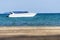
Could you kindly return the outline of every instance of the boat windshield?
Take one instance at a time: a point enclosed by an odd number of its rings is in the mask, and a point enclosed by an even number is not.
[[[28,13],[28,11],[13,11],[13,13]]]

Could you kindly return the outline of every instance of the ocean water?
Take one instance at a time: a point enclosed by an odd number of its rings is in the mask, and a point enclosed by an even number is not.
[[[14,18],[6,17],[10,14],[0,14],[0,26],[60,26],[60,13],[37,13],[37,15],[33,17],[28,18],[30,17],[23,17],[17,18],[19,17]]]

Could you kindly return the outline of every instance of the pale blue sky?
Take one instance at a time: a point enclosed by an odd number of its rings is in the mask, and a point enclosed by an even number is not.
[[[31,12],[37,12],[48,13],[46,12],[51,13],[53,13],[51,12],[56,13],[56,12],[60,13],[60,0],[0,0],[0,12],[4,12],[17,10],[22,10],[20,11],[24,10],[25,12],[25,10]]]

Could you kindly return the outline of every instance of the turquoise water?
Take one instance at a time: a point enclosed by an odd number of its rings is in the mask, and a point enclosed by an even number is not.
[[[0,14],[0,26],[60,26],[60,13],[48,13],[50,14],[46,13],[40,13],[39,15],[39,12],[36,16],[28,18],[26,17],[27,18],[22,17],[24,18],[17,18],[19,17],[13,18],[6,17],[10,14]]]

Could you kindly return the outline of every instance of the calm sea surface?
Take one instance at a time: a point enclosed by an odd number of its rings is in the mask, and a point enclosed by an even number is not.
[[[50,14],[46,13],[39,13],[41,14],[37,14],[36,16],[28,18],[26,17],[27,18],[22,17],[24,18],[17,18],[19,17],[13,18],[6,17],[10,14],[0,14],[0,26],[60,26],[60,13],[48,13]]]

